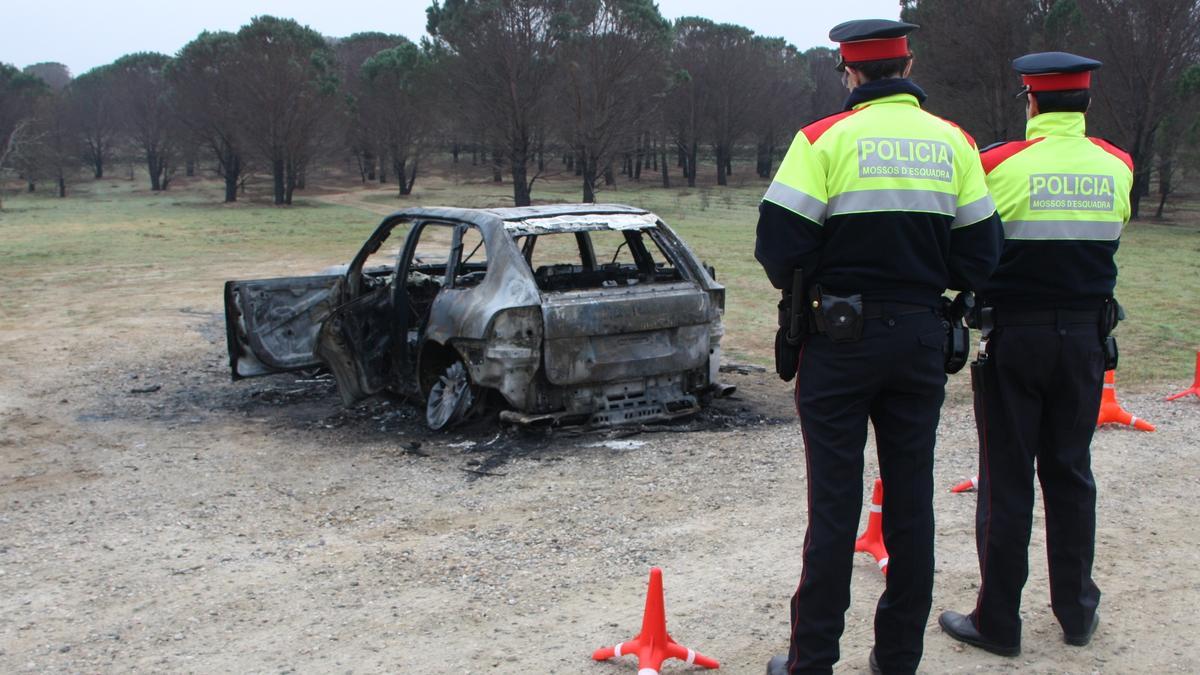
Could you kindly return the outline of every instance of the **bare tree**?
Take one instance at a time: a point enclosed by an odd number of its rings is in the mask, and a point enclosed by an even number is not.
[[[246,142],[241,138],[236,93],[239,64],[237,36],[228,32],[205,32],[182,48],[166,71],[173,92],[172,103],[174,111],[194,142],[211,152],[216,162],[217,172],[225,184],[224,202],[235,202],[247,161]]]
[[[661,64],[669,44],[669,26],[651,0],[576,0],[569,4],[571,23],[560,49],[559,57],[564,66],[564,133],[576,161],[580,163],[584,202],[594,202],[599,170],[611,164],[617,154],[639,147],[642,127],[655,111],[653,96],[663,87],[665,71]]]
[[[361,76],[364,83],[360,102],[366,133],[377,141],[391,160],[393,173],[399,186],[398,192],[401,197],[410,194],[417,176],[419,156],[428,131],[427,127],[432,111],[425,100],[424,93],[429,85],[427,56],[414,44],[406,40],[398,46],[381,51],[367,60],[362,66]]]
[[[663,107],[665,125],[672,139],[675,150],[689,187],[695,187],[698,150],[701,140],[702,126],[707,118],[712,95],[708,81],[703,72],[704,53],[708,46],[706,38],[714,25],[711,21],[697,17],[684,17],[675,21],[670,60],[671,76]],[[670,180],[664,172],[664,185]]]
[[[786,150],[794,133],[809,117],[807,110],[813,85],[809,78],[807,61],[793,46],[778,38],[756,38],[756,45],[761,51],[761,70],[757,76],[761,87],[770,87],[770,93],[760,90],[756,103],[750,114],[757,143],[756,172],[760,178],[771,178],[775,156],[782,150]]]
[[[240,136],[253,147],[271,169],[275,204],[291,204],[293,192],[302,181],[309,163],[325,140],[326,124],[334,115],[337,80],[332,54],[322,35],[292,20],[260,15],[236,32],[237,64],[233,92]]]
[[[18,165],[25,176],[31,191],[37,181],[47,179],[55,183],[57,195],[61,198],[66,197],[68,180],[75,176],[80,164],[79,139],[70,108],[70,103],[63,93],[50,93],[37,99],[32,135],[18,158]]]
[[[121,57],[111,65],[111,82],[124,129],[143,154],[153,191],[166,190],[174,173],[178,138],[178,130],[175,117],[171,109],[168,94],[169,86],[164,72],[170,60],[166,55],[154,53],[136,53]]]
[[[1179,84],[1186,70],[1200,59],[1200,4],[1193,0],[1148,0],[1144,2],[1125,0],[1077,0],[1086,22],[1093,53],[1106,64],[1098,75],[1098,93],[1091,117],[1103,134],[1108,135],[1128,150],[1134,161],[1135,170],[1131,204],[1134,218],[1139,215],[1141,198],[1149,192],[1156,143],[1162,123],[1180,103],[1181,91]]]
[[[535,139],[544,132],[551,97],[556,93],[557,72],[555,59],[561,34],[559,22],[566,0],[446,0],[443,4],[435,0],[427,10],[429,33],[447,53],[447,85],[456,93],[460,110],[478,120],[478,126],[488,130],[490,139],[502,146],[513,181],[514,205],[530,205],[532,187],[539,174],[529,175],[529,164],[535,151]]]
[[[47,87],[40,79],[20,72],[11,65],[0,63],[0,174],[33,134],[38,100],[46,94]]]
[[[366,61],[380,52],[410,42],[402,36],[378,32],[363,32],[330,41],[337,66],[339,79],[347,104],[346,126],[345,130],[346,140],[358,166],[362,182],[376,179],[376,164],[385,161],[379,154],[378,139],[373,137],[361,104],[363,93],[362,67]],[[381,182],[385,182],[386,172],[381,170],[378,174]]]
[[[105,166],[113,152],[120,125],[120,119],[112,75],[113,70],[107,65],[93,69],[74,79],[66,90],[67,102],[73,125],[80,136],[83,160],[92,167],[94,178],[104,178]]]

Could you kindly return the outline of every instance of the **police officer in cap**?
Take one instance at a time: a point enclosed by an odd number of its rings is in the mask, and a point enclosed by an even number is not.
[[[1129,195],[1132,183],[1132,160],[1128,154],[1105,140],[1085,136],[1085,113],[1089,106],[1091,75],[1101,62],[1071,54],[1055,52],[1024,55],[1012,63],[1023,79],[1028,120],[1026,140],[995,145],[981,154],[988,184],[1004,223],[1006,238],[1000,265],[980,293],[985,350],[972,368],[981,453],[976,532],[981,578],[976,607],[968,615],[947,611],[938,620],[944,631],[955,639],[1003,656],[1019,655],[1021,639],[1020,598],[1028,573],[1028,547],[1032,523],[1035,466],[1044,497],[1051,606],[1069,645],[1086,646],[1097,627],[1100,592],[1092,578],[1096,491],[1090,464],[1090,447],[1101,398],[1103,372],[1115,366],[1116,348],[1110,334],[1120,311],[1112,297],[1118,271],[1114,261],[1122,228],[1130,216]]]
[[[862,20],[839,24],[829,34],[840,45],[842,78],[850,91],[843,111],[808,125],[798,133],[760,205],[755,254],[775,288],[788,289],[803,269],[808,325],[797,367],[783,377],[796,376],[796,400],[805,445],[808,523],[802,551],[802,575],[791,604],[790,654],[771,659],[768,674],[829,673],[839,658],[839,642],[849,601],[855,539],[863,501],[864,449],[869,421],[874,425],[880,470],[884,485],[883,532],[890,558],[886,589],[877,605],[871,667],[891,673],[913,673],[921,658],[933,580],[932,464],[935,434],[946,383],[944,345],[948,331],[940,298],[947,287],[971,291],[988,277],[998,261],[1003,236],[973,140],[953,124],[921,110],[926,94],[908,78],[913,63],[906,36],[918,26],[890,20]]]

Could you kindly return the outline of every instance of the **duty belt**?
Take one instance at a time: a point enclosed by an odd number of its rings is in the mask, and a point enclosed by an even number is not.
[[[993,322],[996,327],[1009,326],[1049,326],[1075,324],[1099,324],[1100,310],[1075,310],[1059,309],[1037,310],[1004,310],[996,309],[994,315]]]
[[[928,306],[912,304],[887,302],[863,301],[863,319],[875,319],[904,316],[923,313],[931,313],[935,312],[934,308]]]

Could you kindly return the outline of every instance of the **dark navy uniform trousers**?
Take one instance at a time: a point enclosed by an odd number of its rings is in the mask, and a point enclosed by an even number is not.
[[[1052,610],[1067,634],[1086,634],[1101,596],[1092,576],[1095,536],[1096,489],[1090,463],[1090,448],[1101,399],[1104,362],[1097,322],[1054,325],[997,327],[990,337],[987,362],[973,368],[976,416],[980,440],[980,473],[977,509],[977,543],[982,583],[972,618],[981,634],[1005,645],[1019,645],[1021,632],[1020,599],[1028,574],[1028,548],[1032,523],[1035,466],[1043,495]]]
[[[849,604],[854,547],[863,502],[864,454],[868,421],[873,424],[884,489],[882,528],[890,558],[885,590],[878,603],[875,619],[875,648],[879,663],[889,672],[914,672],[921,658],[924,631],[930,609],[934,558],[933,544],[932,477],[933,450],[945,383],[943,347],[946,333],[942,319],[933,311],[865,320],[863,337],[859,342],[835,344],[823,334],[809,335],[803,347],[798,370],[796,401],[804,439],[808,498],[808,525],[804,540],[802,577],[791,604],[792,636],[788,662],[790,673],[829,673],[839,657],[838,643]]]

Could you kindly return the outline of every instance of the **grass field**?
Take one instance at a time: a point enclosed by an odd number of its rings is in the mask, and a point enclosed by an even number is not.
[[[120,292],[128,272],[154,270],[161,283],[186,283],[214,264],[246,270],[242,277],[263,276],[263,261],[295,261],[295,274],[311,273],[317,264],[346,262],[379,219],[378,212],[409,205],[495,206],[512,203],[510,185],[489,183],[484,172],[464,166],[421,177],[412,196],[404,199],[330,174],[312,179],[319,185],[290,207],[274,207],[252,192],[250,201],[222,206],[218,184],[202,180],[178,181],[168,193],[150,194],[141,180],[107,179],[76,184],[66,200],[46,195],[7,194],[0,216],[0,314],[4,322],[35,318],[44,309],[31,302],[41,283],[70,283],[81,293]],[[1126,230],[1118,260],[1121,271],[1118,293],[1130,316],[1118,331],[1122,352],[1121,378],[1125,382],[1190,381],[1195,351],[1200,345],[1200,206],[1185,201],[1169,213],[1166,222],[1136,222]],[[703,259],[716,267],[719,280],[727,286],[727,352],[732,359],[769,363],[776,297],[753,258],[755,209],[766,184],[742,169],[729,187],[661,188],[654,174],[638,185],[626,184],[600,192],[600,200],[628,203],[653,210],[675,228]],[[570,202],[580,198],[575,177],[561,176],[540,180],[533,189],[536,202]]]

